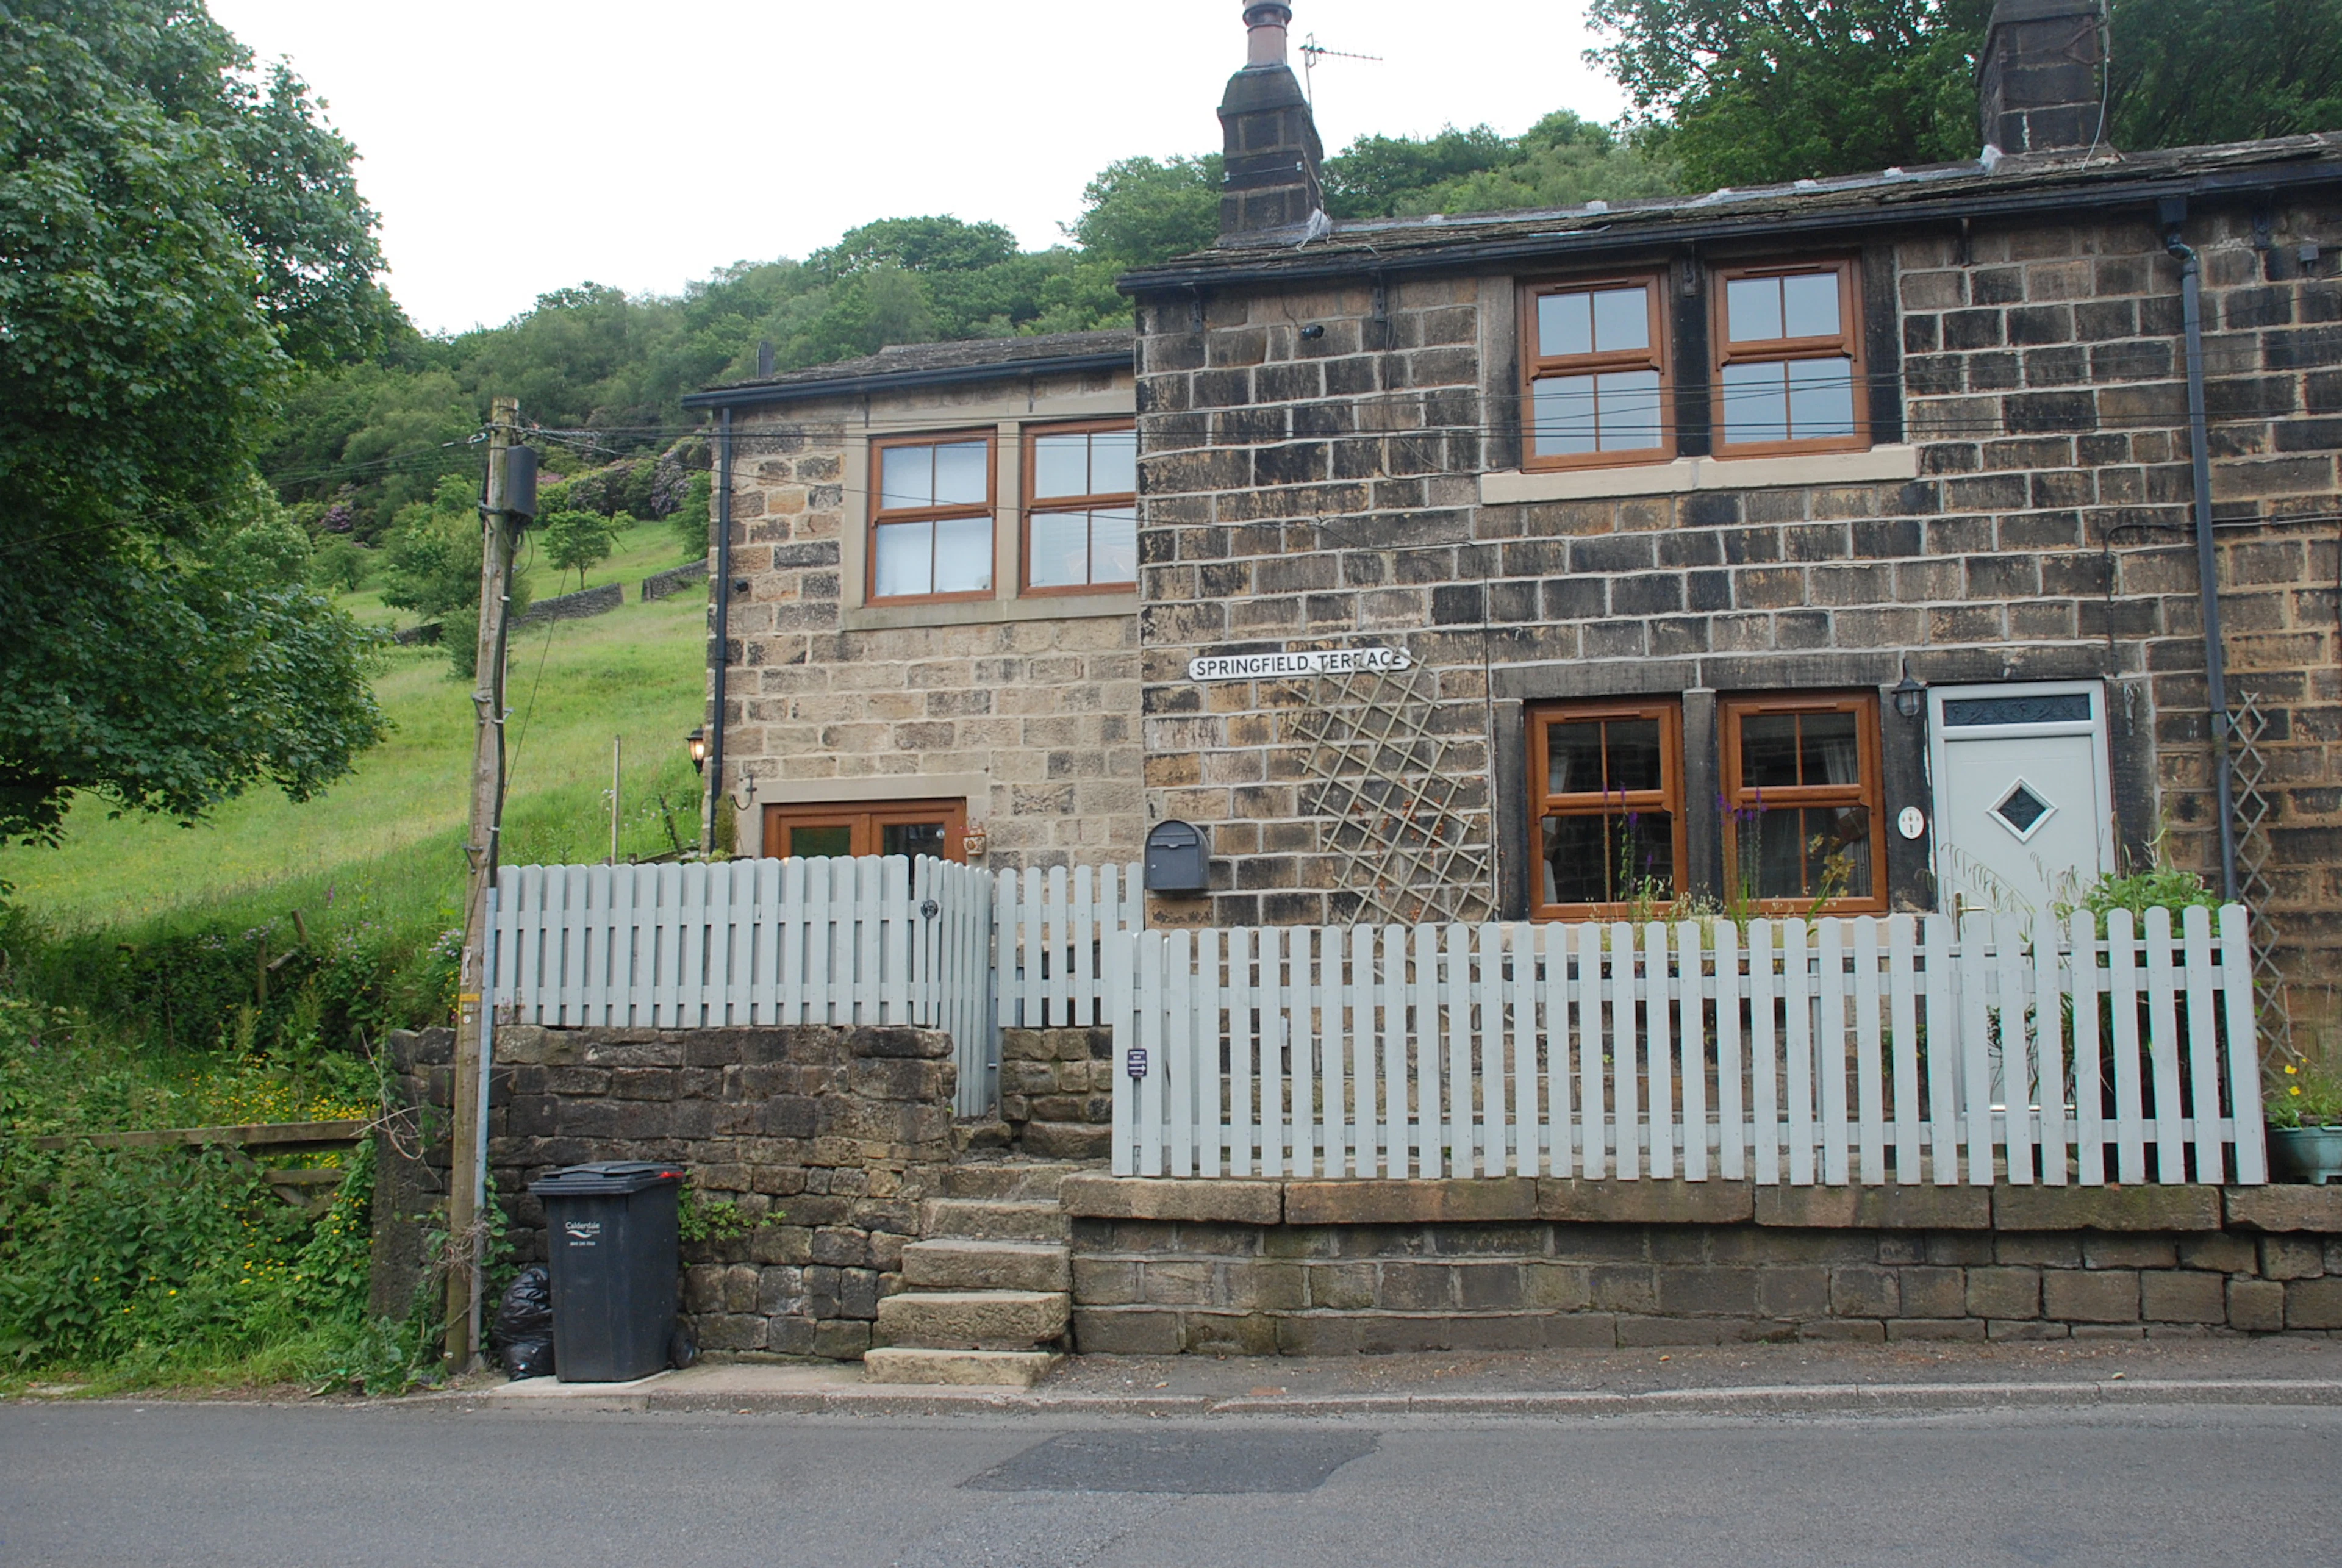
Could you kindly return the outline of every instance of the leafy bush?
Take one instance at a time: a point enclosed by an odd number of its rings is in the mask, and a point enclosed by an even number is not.
[[[345,1103],[251,1060],[215,1061],[175,1076],[106,1037],[73,1012],[0,997],[0,1371],[95,1372],[116,1380],[157,1381],[240,1363],[265,1375],[312,1375],[348,1358],[347,1345],[386,1332],[366,1321],[374,1160],[370,1143],[347,1156],[331,1205],[315,1219],[278,1199],[259,1167],[214,1148],[34,1148],[32,1138],[45,1133],[169,1124],[183,1118],[257,1120],[370,1114],[380,1087],[371,1080],[365,1103]]]
[[[2149,908],[2163,908],[2177,917],[2189,907],[2218,908],[2222,901],[2198,874],[2162,864],[2137,873],[2104,875],[2087,888],[2075,902],[2055,904],[2055,913],[2063,918],[2081,909],[2095,914],[2101,934],[2106,931],[2106,917],[2117,908],[2130,913],[2136,920],[2142,919]]]

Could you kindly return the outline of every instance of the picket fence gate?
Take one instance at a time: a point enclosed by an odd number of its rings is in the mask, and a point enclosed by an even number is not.
[[[1443,1177],[1536,1175],[1828,1183],[2078,1183],[2266,1180],[2246,911],[2232,904],[2217,912],[2111,914],[2102,936],[2087,913],[2059,926],[1989,914],[1728,923],[1436,925],[1143,932],[1109,944],[1108,986],[1118,1049],[1112,1169],[1148,1176]]]
[[[1095,1026],[1106,1023],[1106,940],[1143,927],[1142,865],[1129,864],[997,873],[998,1022],[1002,1027]]]
[[[1104,939],[1141,924],[1137,865],[995,874],[937,858],[892,856],[638,865],[526,865],[502,869],[496,889],[490,993],[497,1021],[567,1027],[700,1028],[741,1025],[901,1024],[947,1030],[955,1043],[960,1114],[985,1115],[996,1104],[998,1028],[1100,1021]]]

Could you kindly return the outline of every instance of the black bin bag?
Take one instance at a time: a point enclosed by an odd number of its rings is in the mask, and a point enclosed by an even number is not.
[[[524,1269],[504,1293],[491,1328],[491,1349],[514,1380],[551,1375],[555,1370],[551,1287],[547,1270],[540,1265]]]

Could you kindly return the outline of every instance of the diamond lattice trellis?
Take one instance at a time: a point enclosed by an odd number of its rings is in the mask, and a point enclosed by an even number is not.
[[[1496,918],[1492,849],[1482,761],[1459,766],[1458,742],[1478,748],[1480,734],[1450,735],[1441,726],[1437,673],[1419,662],[1407,668],[1288,683],[1287,735],[1305,751],[1302,813],[1324,823],[1324,846],[1339,858],[1338,892],[1349,894],[1347,919],[1359,924],[1474,921]]]
[[[2274,956],[2278,934],[2269,907],[2276,891],[2269,874],[2273,855],[2266,825],[2275,807],[2263,787],[2269,767],[2261,745],[2271,724],[2254,693],[2240,692],[2230,722],[2229,763],[2233,792],[2239,898],[2250,913],[2256,998],[2265,1058],[2295,1057],[2286,979]]]

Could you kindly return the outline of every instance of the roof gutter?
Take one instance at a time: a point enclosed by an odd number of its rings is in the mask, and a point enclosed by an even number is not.
[[[756,406],[872,394],[1109,369],[1129,369],[1136,350],[1124,348],[1054,356],[846,376],[832,379],[720,387],[686,394],[680,402],[687,409],[718,409]]]
[[[1596,255],[1759,235],[1768,236],[1903,226],[1971,218],[2127,207],[2153,207],[2172,197],[2210,197],[2230,193],[2272,194],[2294,188],[2342,184],[2342,163],[2322,157],[2206,173],[2090,184],[2047,185],[1997,195],[1973,192],[1912,203],[1819,208],[1810,212],[1766,208],[1698,220],[1665,220],[1622,225],[1616,223],[1479,242],[1393,235],[1411,248],[1393,251],[1266,248],[1247,252],[1249,259],[1218,264],[1213,256],[1190,265],[1138,269],[1116,279],[1119,291],[1133,295],[1160,291],[1339,278],[1372,272],[1390,274],[1446,272],[1567,255]]]

